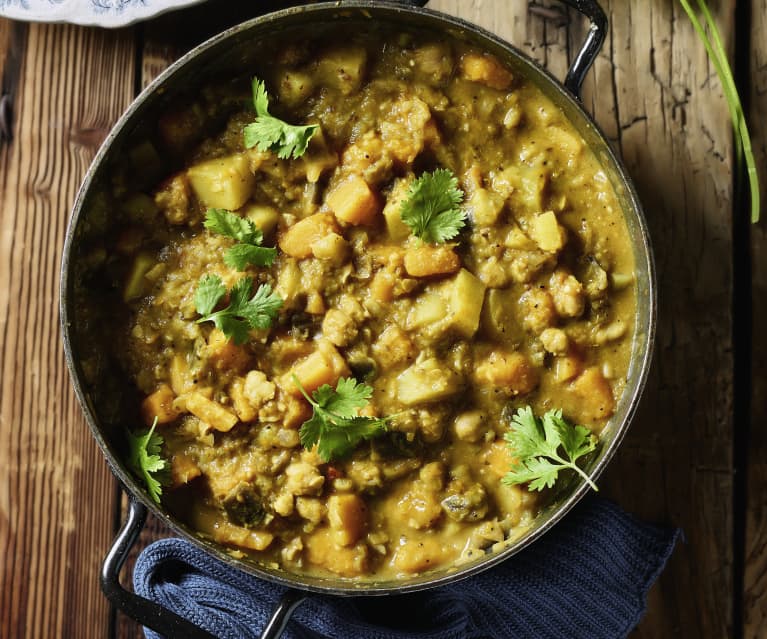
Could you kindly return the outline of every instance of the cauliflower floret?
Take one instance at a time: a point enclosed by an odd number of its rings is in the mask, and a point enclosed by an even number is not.
[[[310,496],[316,496],[320,494],[324,482],[324,478],[315,466],[305,462],[296,462],[291,464],[286,468],[285,473],[287,480],[285,486],[285,491],[293,495]]]

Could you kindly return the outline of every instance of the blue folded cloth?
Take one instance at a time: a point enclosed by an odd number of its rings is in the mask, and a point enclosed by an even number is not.
[[[371,598],[347,598],[312,595],[297,609],[283,637],[287,639],[509,639],[614,639],[626,636],[637,625],[644,611],[647,591],[662,570],[681,532],[642,523],[602,497],[588,496],[539,541],[494,568],[447,586],[412,594]],[[151,544],[139,556],[133,575],[135,593],[162,604],[222,639],[256,639],[285,588],[233,570],[182,539],[166,539]],[[160,635],[146,628],[146,637],[156,639]]]

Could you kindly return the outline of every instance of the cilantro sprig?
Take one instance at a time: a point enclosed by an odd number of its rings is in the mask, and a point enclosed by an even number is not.
[[[431,173],[424,173],[412,183],[408,191],[406,200],[402,202],[400,214],[402,221],[409,226],[413,234],[426,242],[435,243],[442,243],[455,237],[465,225],[466,214],[459,206],[463,200],[464,195],[458,186],[458,180],[449,169],[437,169]]]
[[[309,141],[320,126],[310,125],[303,126],[291,125],[269,114],[269,101],[264,82],[255,77],[252,82],[253,101],[257,116],[254,122],[244,127],[244,144],[247,149],[256,147],[261,151],[274,151],[280,159],[297,158],[303,155],[306,151]]]
[[[242,272],[250,264],[257,266],[271,266],[277,254],[277,248],[262,247],[263,233],[252,221],[224,209],[207,209],[204,225],[209,230],[216,233],[236,240],[238,243],[228,249],[224,255],[224,263],[228,266]]]
[[[551,488],[556,482],[560,471],[566,469],[574,470],[597,492],[597,486],[576,463],[578,459],[595,450],[598,440],[587,428],[578,425],[572,426],[562,416],[562,410],[552,410],[545,413],[542,419],[536,418],[529,406],[517,410],[512,419],[512,428],[504,437],[515,460],[511,468],[501,481],[508,485],[527,483],[530,491]]]
[[[165,480],[163,473],[169,469],[169,463],[161,457],[161,451],[164,440],[161,435],[154,432],[159,420],[156,416],[149,430],[137,433],[128,433],[128,440],[129,448],[128,463],[132,470],[144,480],[150,496],[156,503],[160,503],[160,497],[162,493],[162,485]]]
[[[226,294],[227,290],[221,279],[215,275],[206,275],[201,278],[195,293],[196,310],[203,316],[196,323],[210,321],[236,344],[242,344],[247,341],[249,329],[265,329],[270,327],[283,303],[282,299],[272,291],[271,285],[261,284],[252,298],[250,297],[253,281],[252,277],[244,277],[237,281],[229,292],[229,305],[222,309],[214,312],[215,308]]]
[[[295,375],[292,376],[293,382],[314,409],[313,416],[301,426],[299,433],[302,445],[308,449],[316,445],[320,458],[325,462],[345,457],[361,442],[383,434],[387,429],[387,423],[390,417],[378,418],[357,415],[359,409],[366,406],[373,393],[372,387],[363,383],[358,383],[352,378],[340,378],[334,390],[329,384],[322,385],[309,396]]]

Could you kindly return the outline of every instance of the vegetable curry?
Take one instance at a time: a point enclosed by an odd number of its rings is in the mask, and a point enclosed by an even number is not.
[[[560,111],[537,88],[484,51],[420,33],[383,32],[278,45],[249,76],[208,87],[167,109],[157,123],[157,136],[136,148],[142,167],[173,167],[137,187],[128,169],[115,169],[107,196],[120,229],[91,261],[119,280],[119,301],[109,308],[111,349],[137,393],[134,422],[125,425],[125,437],[151,445],[151,469],[158,500],[203,535],[268,566],[347,578],[392,579],[455,565],[497,547],[525,531],[553,492],[501,482],[516,461],[503,437],[514,425],[513,412],[528,406],[538,415],[554,409],[598,438],[623,391],[631,351],[635,301],[633,256],[619,205],[604,170]]]

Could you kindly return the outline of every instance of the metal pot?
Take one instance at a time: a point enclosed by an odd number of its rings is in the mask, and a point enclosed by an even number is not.
[[[600,475],[621,442],[636,408],[650,365],[655,324],[656,301],[654,267],[645,220],[631,180],[599,129],[580,104],[581,83],[602,45],[607,27],[605,15],[595,0],[562,0],[591,20],[587,38],[562,84],[512,46],[493,35],[462,20],[408,4],[359,1],[325,3],[291,8],[248,21],[207,41],[181,58],[147,87],[122,116],[100,149],[78,193],[66,238],[61,275],[61,318],[66,358],[76,392],[91,429],[112,470],[130,495],[129,516],[106,558],[101,575],[102,588],[111,602],[137,621],[168,636],[207,637],[211,635],[169,611],[120,587],[118,573],[143,526],[148,509],[178,534],[233,568],[290,588],[261,636],[278,637],[292,612],[307,591],[348,596],[396,594],[440,586],[471,576],[504,561],[543,535],[589,491],[586,483],[579,483],[539,515],[530,531],[501,551],[459,567],[395,582],[355,583],[338,579],[325,579],[271,569],[231,557],[222,547],[201,538],[166,510],[150,500],[143,487],[127,469],[118,452],[117,437],[106,415],[100,387],[109,383],[107,378],[88,384],[83,367],[83,345],[88,339],[88,327],[77,302],[82,242],[94,225],[88,213],[112,158],[127,150],[170,99],[191,87],[200,86],[217,73],[243,70],[257,50],[258,39],[278,33],[287,38],[295,31],[332,22],[335,26],[345,21],[357,27],[371,20],[427,29],[479,45],[494,54],[541,89],[565,114],[602,164],[620,202],[632,242],[636,266],[637,313],[627,385],[612,419],[601,435],[602,446],[586,469],[593,479]]]

